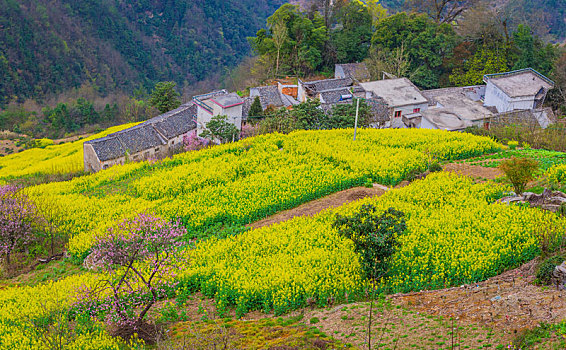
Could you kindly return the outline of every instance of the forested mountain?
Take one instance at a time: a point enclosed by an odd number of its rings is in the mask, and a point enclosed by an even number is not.
[[[96,85],[103,95],[118,90],[131,92],[136,87],[152,88],[156,81],[173,80],[183,87],[198,81],[217,78],[239,62],[250,50],[246,39],[265,24],[265,20],[285,1],[281,0],[37,0],[0,0],[0,107],[11,101],[21,101],[27,98],[39,98],[77,87],[86,82]]]
[[[566,38],[566,0],[466,0],[461,3],[469,2],[476,5],[482,4],[487,7],[496,8],[501,20],[506,20],[511,27],[516,27],[520,24],[525,24],[534,29],[538,35],[550,41],[563,42]],[[384,6],[392,11],[404,11],[424,0],[381,0]]]

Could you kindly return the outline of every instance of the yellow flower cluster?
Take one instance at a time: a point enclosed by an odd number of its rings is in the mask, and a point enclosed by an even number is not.
[[[85,139],[58,145],[48,145],[51,140],[41,139],[38,145],[45,148],[34,148],[0,158],[0,179],[11,178],[40,173],[43,174],[79,172],[84,169],[83,156],[83,143],[89,140],[102,137],[135,125],[135,124],[126,124],[110,128],[100,133],[91,136]]]
[[[566,184],[566,164],[562,164],[554,166],[547,170],[546,175],[548,180],[553,183],[558,184]]]
[[[189,152],[156,163],[142,162],[113,167],[101,172],[69,181],[42,185],[29,190],[38,203],[56,203],[65,210],[62,214],[74,229],[68,252],[81,259],[87,254],[95,237],[105,232],[108,227],[117,221],[144,211],[168,218],[180,217],[194,235],[217,223],[230,224],[246,224],[283,210],[340,190],[363,184],[369,181],[392,185],[401,182],[410,171],[426,169],[431,158],[455,159],[499,150],[499,145],[490,139],[466,134],[427,130],[360,130],[357,141],[352,141],[353,130],[311,131],[299,131],[289,135],[271,134],[195,152]]]
[[[94,330],[77,333],[70,339],[68,333],[47,332],[43,329],[34,326],[48,320],[54,320],[56,327],[52,327],[52,330],[71,331],[63,322],[65,322],[66,312],[81,293],[81,288],[86,285],[93,286],[100,277],[95,274],[88,273],[72,276],[56,282],[51,281],[45,284],[35,286],[15,287],[0,290],[0,349],[36,349],[40,350],[52,348],[60,336],[65,349],[93,350],[98,349],[123,349],[125,344],[121,341],[106,334],[101,325],[98,330]],[[127,345],[137,345],[132,343]]]
[[[482,280],[535,257],[538,252],[536,231],[540,228],[553,223],[566,227],[564,221],[551,214],[536,209],[492,203],[505,188],[488,184],[473,184],[470,179],[440,172],[406,187],[391,191],[377,199],[367,199],[330,211],[324,212],[313,218],[301,218],[220,240],[208,240],[197,245],[196,249],[186,251],[186,268],[180,274],[181,283],[189,290],[201,290],[204,294],[215,298],[220,307],[234,303],[241,314],[252,309],[274,310],[281,313],[305,304],[308,298],[324,305],[332,297],[335,301],[360,296],[366,284],[362,281],[360,266],[351,242],[340,237],[332,227],[335,214],[351,214],[363,204],[372,204],[382,211],[392,207],[405,213],[408,231],[399,237],[400,247],[391,259],[391,275],[383,287],[390,291],[399,292],[443,287]]]

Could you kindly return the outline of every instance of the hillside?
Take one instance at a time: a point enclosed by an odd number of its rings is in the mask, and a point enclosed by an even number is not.
[[[0,0],[0,107],[12,100],[21,100],[32,97],[37,98],[79,86],[86,82],[94,83],[103,94],[119,89],[131,92],[136,87],[151,88],[156,81],[174,80],[181,86],[187,86],[198,81],[213,80],[225,73],[227,68],[235,66],[250,50],[246,37],[252,35],[265,23],[265,19],[282,4],[284,0],[251,0],[231,1],[173,0],[166,1],[82,0],[78,1],[64,0]]]

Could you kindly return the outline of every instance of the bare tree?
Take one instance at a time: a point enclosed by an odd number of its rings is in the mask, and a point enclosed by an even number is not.
[[[414,11],[421,12],[428,14],[436,23],[449,23],[455,20],[467,10],[471,8],[480,2],[480,0],[409,0],[409,5]]]
[[[274,23],[270,28],[272,34],[272,38],[275,45],[277,51],[276,62],[275,76],[277,77],[278,72],[279,68],[280,58],[280,53],[283,46],[288,38],[287,25],[281,20]]]
[[[401,46],[391,51],[383,50],[372,50],[365,62],[373,79],[382,79],[385,72],[398,77],[405,77],[409,74],[410,60],[403,44]]]

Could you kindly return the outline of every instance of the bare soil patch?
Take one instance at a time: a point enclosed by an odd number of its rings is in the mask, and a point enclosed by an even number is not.
[[[9,140],[0,140],[0,156],[3,156],[18,152],[23,149],[23,148],[16,145],[16,141],[15,140],[11,140],[7,139]]]
[[[338,207],[362,198],[380,196],[386,192],[385,187],[375,184],[373,188],[357,187],[335,193],[330,195],[301,205],[295,208],[283,211],[246,226],[253,228],[258,228],[289,220],[295,217],[306,216],[312,216],[326,209]]]
[[[394,295],[390,296],[391,303],[436,316],[453,317],[458,320],[458,324],[477,324],[493,329],[502,334],[506,341],[510,341],[519,333],[527,329],[532,329],[541,322],[556,323],[566,319],[566,292],[557,290],[553,287],[540,287],[532,284],[537,263],[536,259],[513,270],[508,271],[482,282],[464,286],[440,290]]]
[[[456,173],[460,175],[468,176],[475,179],[484,179],[493,180],[504,175],[500,169],[496,168],[490,168],[462,163],[450,163],[443,166],[443,170],[448,172],[452,172]]]

